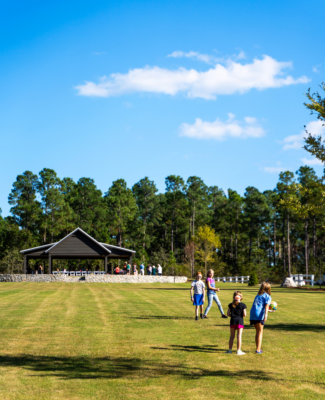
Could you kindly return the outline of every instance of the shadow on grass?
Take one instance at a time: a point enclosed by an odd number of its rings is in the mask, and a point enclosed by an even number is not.
[[[172,345],[168,346],[170,347],[151,347],[152,349],[159,350],[173,350],[191,352],[199,352],[214,353],[218,352],[225,353],[225,349],[217,349],[218,346],[216,345],[192,346]]]
[[[156,290],[173,291],[188,291],[190,290],[190,286],[187,288],[154,288],[156,287],[148,288],[140,288],[140,290]]]
[[[196,367],[190,367],[184,364],[178,363],[168,363],[142,359],[138,358],[120,357],[116,358],[112,357],[92,358],[88,357],[65,357],[43,356],[26,355],[16,356],[9,356],[2,355],[0,358],[0,364],[2,368],[20,368],[34,373],[28,376],[49,377],[66,380],[82,379],[86,380],[103,379],[109,380],[118,379],[135,380],[153,378],[176,377],[187,380],[197,380],[207,377],[234,378],[237,382],[241,380],[272,381],[296,381],[291,379],[282,379],[275,373],[266,372],[258,369],[254,370],[246,370],[242,369],[235,371],[228,369],[215,369],[212,364],[211,369]],[[217,351],[214,346],[180,346],[176,345],[170,350],[199,351]],[[296,380],[301,384],[302,382],[325,386],[325,383],[321,382]]]
[[[181,364],[176,364],[157,362],[135,358],[129,358],[123,357],[119,358],[109,357],[99,358],[77,357],[59,357],[43,356],[23,355],[21,356],[0,356],[0,364],[2,368],[14,367],[15,368],[19,367],[36,373],[36,376],[46,377],[46,376],[69,380],[76,379],[120,379],[159,378],[169,376],[176,376],[185,379],[193,380],[208,377],[220,377],[240,379],[252,379],[262,381],[276,380],[278,378],[272,374],[259,370],[243,370],[236,372],[228,370],[218,369],[194,368]]]
[[[325,331],[325,327],[324,325],[314,324],[299,324],[301,323],[284,324],[282,323],[269,325],[266,323],[265,329],[270,330],[292,331],[298,331],[319,332],[323,332]]]
[[[147,316],[143,317],[130,317],[131,319],[146,320],[162,319],[163,320],[194,320],[194,317],[187,317],[169,316]]]

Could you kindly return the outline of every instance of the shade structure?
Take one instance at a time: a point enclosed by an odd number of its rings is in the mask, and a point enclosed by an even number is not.
[[[48,273],[52,273],[52,259],[104,259],[105,273],[107,273],[107,262],[111,259],[125,259],[132,262],[132,257],[135,253],[135,251],[109,244],[99,242],[81,229],[82,228],[78,228],[58,242],[45,245],[33,248],[22,250],[21,253],[24,257],[24,272],[26,275],[28,262],[29,259],[48,259],[49,266]]]

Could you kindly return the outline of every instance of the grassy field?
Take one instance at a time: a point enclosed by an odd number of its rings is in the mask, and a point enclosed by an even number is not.
[[[0,363],[0,399],[215,399],[302,399],[325,398],[325,292],[307,292],[296,290],[273,288],[272,297],[279,305],[278,311],[270,316],[264,334],[263,355],[255,355],[254,329],[250,327],[247,317],[242,349],[248,354],[241,356],[225,354],[229,337],[229,320],[221,319],[216,304],[212,307],[208,320],[194,321],[194,307],[190,304],[189,284],[161,285],[70,283],[0,283],[0,336],[1,340]],[[225,309],[231,300],[233,290],[240,287],[249,310],[257,290],[243,285],[221,284],[220,298]]]

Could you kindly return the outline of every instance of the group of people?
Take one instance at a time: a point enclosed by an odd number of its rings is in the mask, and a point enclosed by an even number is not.
[[[113,274],[118,275],[122,274],[125,275],[131,275],[131,271],[132,269],[130,263],[124,263],[122,268],[117,265],[113,270]],[[156,276],[154,275],[162,276],[162,265],[158,264],[157,268],[153,265],[149,264],[146,269],[147,271],[147,275],[151,275]],[[136,264],[133,265],[133,275],[145,275],[145,267],[143,263],[140,264],[139,271]],[[29,266],[26,273],[30,274],[42,274],[45,272],[41,264],[33,269],[32,270]],[[87,269],[83,268],[79,271],[81,272],[86,271],[88,274],[92,271]],[[94,269],[97,271],[100,270],[98,266]],[[68,269],[64,268],[63,272],[66,272]],[[75,268],[73,270],[74,271],[80,270]],[[56,272],[61,272],[58,268]]]
[[[243,296],[240,291],[235,291],[233,295],[233,301],[228,305],[227,316],[224,312],[220,301],[217,295],[220,289],[215,287],[214,270],[210,269],[204,284],[201,271],[197,273],[196,280],[192,282],[191,289],[191,301],[195,307],[195,320],[199,320],[198,311],[200,307],[200,318],[205,320],[214,300],[218,306],[222,318],[230,318],[230,331],[229,348],[226,353],[231,354],[234,341],[237,332],[237,355],[242,355],[246,354],[241,349],[242,339],[242,335],[244,327],[244,317],[246,317],[246,312],[247,306],[242,302]],[[261,346],[262,344],[263,329],[268,316],[269,306],[271,303],[271,285],[264,281],[261,285],[258,293],[254,300],[250,313],[250,325],[254,325],[256,332],[255,337],[256,349],[255,354],[262,354]],[[207,285],[207,290],[208,304],[203,314],[203,305],[205,301],[206,285]]]
[[[130,263],[124,263],[123,267],[121,268],[117,265],[114,269],[114,274],[118,275],[123,274],[127,275],[131,275],[132,268]],[[154,265],[148,264],[147,269],[146,267],[147,275],[151,275],[156,276],[154,275],[162,276],[162,267],[159,263],[157,267],[157,269]],[[145,267],[143,263],[141,263],[138,271],[137,264],[133,264],[133,275],[145,275]]]

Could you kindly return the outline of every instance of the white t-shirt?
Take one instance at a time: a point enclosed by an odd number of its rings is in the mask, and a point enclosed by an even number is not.
[[[158,273],[162,273],[162,267],[160,266],[158,266]]]
[[[191,286],[194,287],[194,294],[203,294],[203,290],[205,287],[205,283],[201,280],[196,280],[192,282]]]

